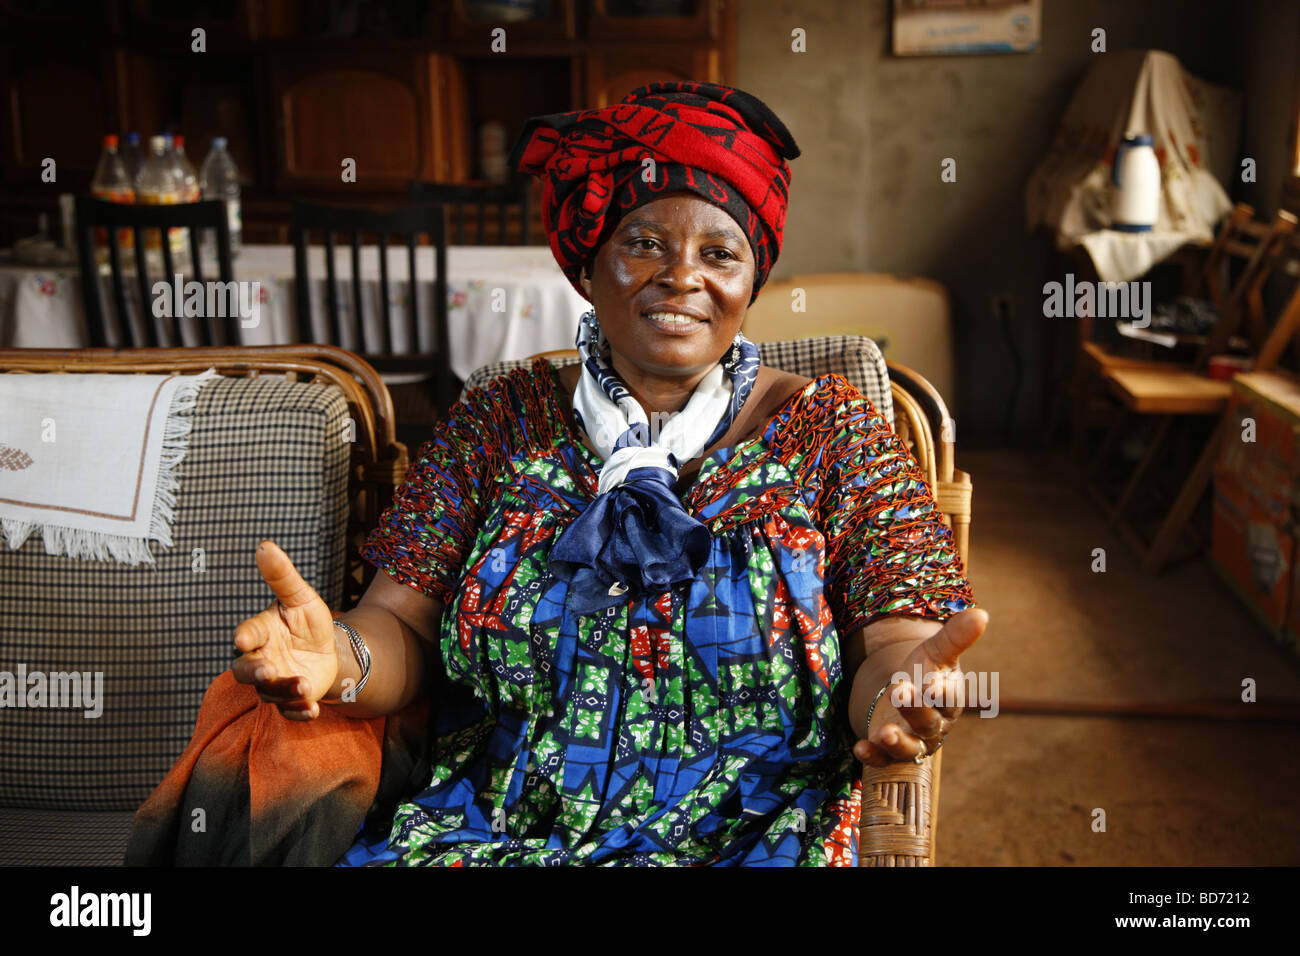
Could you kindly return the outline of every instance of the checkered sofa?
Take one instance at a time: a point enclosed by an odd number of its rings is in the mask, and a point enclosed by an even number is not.
[[[871,401],[888,423],[893,424],[893,404],[886,362],[877,344],[869,337],[850,335],[832,335],[808,339],[755,343],[759,349],[762,364],[811,378],[831,373],[840,374]],[[474,371],[466,382],[462,395],[514,369],[528,364],[528,360],[507,360],[486,365]],[[552,363],[560,367],[578,362],[577,356],[553,357]]]
[[[0,708],[0,864],[120,865],[133,813],[162,778],[189,742],[204,690],[232,662],[234,627],[272,600],[253,560],[257,540],[272,538],[331,606],[339,606],[343,585],[350,447],[337,438],[349,414],[344,394],[337,386],[295,382],[270,376],[222,378],[199,391],[188,453],[179,466],[180,489],[170,551],[154,545],[156,565],[138,567],[46,555],[39,533],[14,552],[0,542],[0,670],[103,671],[102,716],[88,719],[80,710]],[[196,570],[196,549],[201,549],[204,571]]]

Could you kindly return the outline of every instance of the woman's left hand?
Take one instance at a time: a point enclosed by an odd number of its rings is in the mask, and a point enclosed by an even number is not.
[[[914,760],[918,755],[933,753],[961,713],[960,701],[964,700],[964,676],[960,668],[959,655],[976,642],[987,626],[988,613],[975,606],[952,616],[934,634],[917,644],[900,667],[909,677],[890,685],[876,705],[866,739],[859,739],[854,747],[854,755],[865,764],[881,767],[893,762]],[[918,667],[922,676],[921,687],[916,686],[913,679]]]

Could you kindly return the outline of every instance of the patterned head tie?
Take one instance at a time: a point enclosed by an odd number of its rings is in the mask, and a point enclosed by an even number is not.
[[[555,258],[573,286],[590,301],[579,280],[583,270],[626,213],[673,191],[688,190],[727,211],[749,239],[756,265],[751,305],[778,257],[782,241],[791,174],[786,160],[797,158],[801,152],[786,127],[764,103],[744,91],[705,82],[652,82],[632,91],[616,106],[535,117],[528,121],[510,156],[510,167],[543,178],[543,220]]]

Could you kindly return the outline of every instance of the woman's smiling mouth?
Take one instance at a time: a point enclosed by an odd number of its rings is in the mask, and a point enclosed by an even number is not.
[[[708,321],[679,313],[668,311],[644,313],[643,317],[652,325],[666,334],[677,335],[688,335],[704,327]]]

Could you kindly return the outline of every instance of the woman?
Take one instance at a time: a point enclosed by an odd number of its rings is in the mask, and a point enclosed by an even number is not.
[[[613,107],[530,120],[511,160],[518,168],[545,177],[544,218],[557,261],[594,308],[579,323],[580,364],[558,368],[541,359],[465,396],[424,446],[362,554],[381,570],[357,608],[337,620],[274,543],[262,542],[256,560],[278,603],[237,628],[234,677],[295,722],[403,713],[426,693],[434,718],[424,787],[361,828],[341,864],[856,865],[860,794],[858,761],[921,760],[939,746],[960,708],[926,706],[908,681],[886,694],[892,673],[919,665],[935,687],[959,681],[958,657],[986,625],[917,465],[869,402],[838,374],[811,380],[763,366],[739,327],[779,254],[794,140],[763,103],[738,90],[702,83],[653,83]]]

